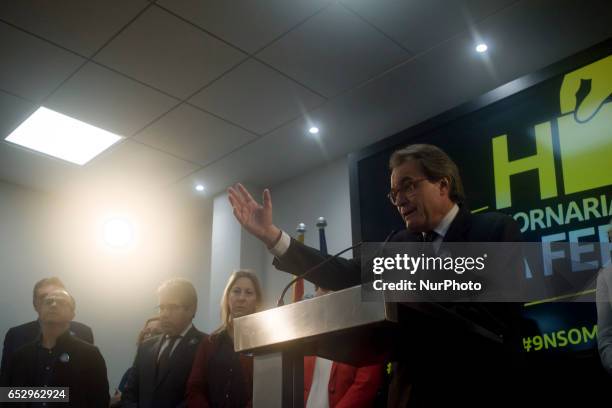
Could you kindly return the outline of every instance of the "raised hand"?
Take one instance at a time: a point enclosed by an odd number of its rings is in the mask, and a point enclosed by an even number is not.
[[[282,232],[273,224],[272,217],[272,202],[269,190],[265,189],[263,193],[263,205],[259,204],[242,184],[239,183],[227,189],[228,197],[233,209],[233,214],[242,227],[261,240],[270,248],[276,244]]]

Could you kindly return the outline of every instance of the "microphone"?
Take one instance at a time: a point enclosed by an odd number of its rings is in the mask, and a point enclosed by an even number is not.
[[[284,297],[288,289],[298,280],[307,276],[338,257],[348,251],[360,247],[363,243],[363,241],[360,242],[337,253],[314,266],[309,269],[303,273],[297,276],[288,283],[283,290],[277,302],[277,306],[284,306]],[[377,253],[380,253],[384,248],[384,247],[397,230],[392,230],[390,234],[386,237],[379,250]]]

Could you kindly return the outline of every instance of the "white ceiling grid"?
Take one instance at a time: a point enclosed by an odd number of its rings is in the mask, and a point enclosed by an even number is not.
[[[237,2],[222,0],[63,0],[59,3],[42,0],[0,1],[0,134],[3,139],[40,104],[126,137],[123,141],[81,168],[0,140],[0,179],[44,191],[60,192],[79,183],[125,184],[137,188],[171,188],[190,195],[194,181],[205,182],[211,195],[237,180],[265,186],[277,183],[381,139],[512,80],[611,37],[612,6],[609,1],[533,0],[254,0]],[[472,52],[475,40],[484,38],[492,48],[485,59]],[[313,122],[323,129],[319,138],[310,138],[305,131]]]

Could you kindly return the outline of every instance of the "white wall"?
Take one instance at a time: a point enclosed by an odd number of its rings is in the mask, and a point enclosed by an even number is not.
[[[106,360],[111,388],[116,387],[123,373],[134,359],[136,335],[147,318],[155,314],[156,299],[155,290],[163,280],[176,276],[186,277],[194,283],[201,299],[194,324],[203,329],[207,324],[207,295],[209,291],[212,206],[204,202],[191,208],[172,201],[170,197],[148,194],[130,194],[125,192],[119,196],[90,194],[56,197],[0,182],[0,305],[0,335],[4,336],[8,328],[37,318],[31,303],[32,285],[41,278],[56,275],[62,279],[77,301],[77,320],[89,325],[93,328],[96,343]],[[100,239],[100,223],[109,211],[118,212],[132,219],[137,231],[137,241],[133,248],[123,251],[110,251]]]
[[[195,325],[205,331],[212,331],[219,323],[219,301],[228,275],[239,266],[255,269],[262,279],[266,296],[266,305],[271,307],[291,276],[272,267],[272,259],[261,243],[242,231],[234,219],[225,194],[210,202],[203,202],[188,206],[172,201],[172,197],[125,193],[119,195],[88,193],[59,198],[0,182],[0,324],[0,336],[4,334],[8,328],[37,318],[30,302],[33,283],[43,277],[58,275],[77,299],[77,320],[93,327],[97,345],[106,359],[111,388],[116,387],[125,369],[131,364],[135,350],[135,338],[145,319],[154,314],[156,302],[155,290],[162,281],[173,276],[182,276],[191,280],[198,290],[199,304]],[[327,240],[330,254],[351,245],[349,187],[347,159],[340,159],[326,166],[294,179],[271,187],[275,223],[294,236],[298,222],[307,223],[306,244],[319,248],[318,233],[314,224],[320,215],[328,219]],[[99,238],[100,222],[111,208],[133,219],[138,231],[136,245],[128,251],[110,251]],[[261,197],[261,189],[250,186],[256,197]]]
[[[332,254],[352,245],[348,163],[347,158],[341,158],[323,167],[270,188],[272,197],[274,223],[291,235],[295,237],[298,223],[305,222],[307,229],[305,236],[305,244],[319,249],[319,238],[316,222],[321,215],[327,219],[326,238],[329,253]],[[266,252],[266,259],[264,263],[264,282],[266,302],[267,306],[274,306],[284,286],[291,280],[293,276],[275,269],[272,265],[273,256]],[[307,283],[305,293],[313,293],[313,286]],[[290,302],[291,294],[289,291],[285,298],[286,302]],[[351,258],[350,251],[343,256]]]
[[[211,263],[210,286],[208,297],[208,320],[205,329],[210,333],[220,325],[220,300],[229,277],[236,269],[252,269],[261,277],[264,259],[264,249],[260,242],[242,229],[240,225],[235,219],[226,192],[214,198],[213,208]],[[261,195],[260,189],[252,186],[246,186],[254,196]]]

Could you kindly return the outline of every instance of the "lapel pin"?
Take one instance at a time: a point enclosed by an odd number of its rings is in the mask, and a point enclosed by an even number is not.
[[[69,354],[64,352],[59,357],[60,362],[64,363],[68,363],[70,361],[70,357]]]
[[[199,343],[198,339],[194,338],[192,338],[189,342],[190,345],[195,345]]]

